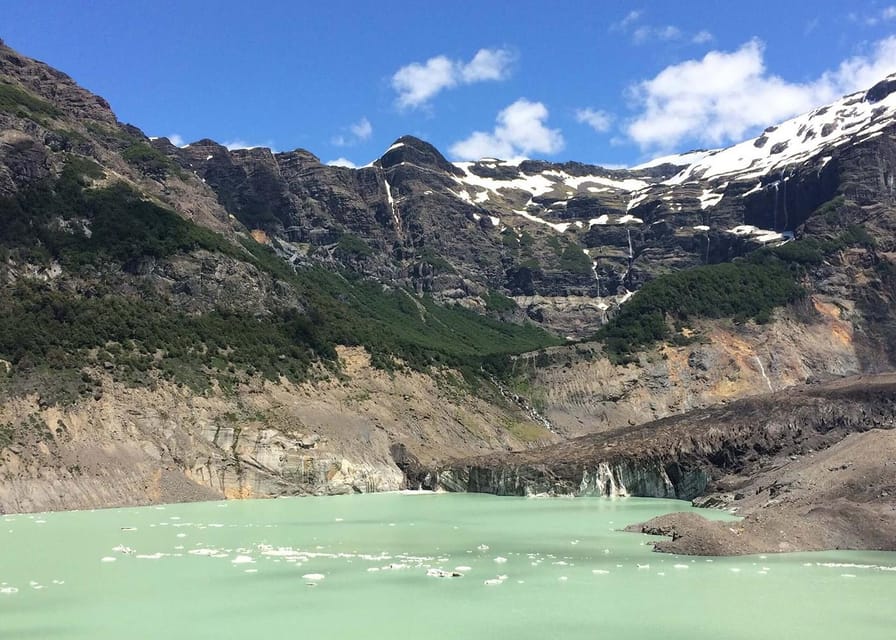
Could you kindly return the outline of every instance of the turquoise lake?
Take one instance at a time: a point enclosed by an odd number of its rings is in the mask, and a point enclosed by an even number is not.
[[[81,512],[0,516],[0,638],[5,639],[294,638],[466,638],[761,639],[786,638],[892,640],[896,635],[896,553],[835,552],[708,559],[652,553],[648,536],[619,532],[625,525],[671,511],[691,510],[684,502],[640,499],[533,499],[455,494],[379,494],[356,496],[200,503]],[[462,573],[463,577],[436,577],[437,569]]]

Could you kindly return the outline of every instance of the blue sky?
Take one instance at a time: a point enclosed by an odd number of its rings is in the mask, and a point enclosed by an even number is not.
[[[394,1],[265,2],[130,0],[69,2],[4,0],[0,34],[9,46],[57,67],[110,101],[120,120],[137,125],[149,135],[174,137],[184,143],[206,137],[235,146],[269,146],[278,150],[305,147],[326,162],[342,158],[360,165],[377,158],[399,135],[412,134],[432,142],[452,160],[483,156],[528,157],[626,166],[663,153],[720,146],[748,137],[766,126],[868,84],[896,70],[896,1],[631,2],[565,1],[450,2]]]

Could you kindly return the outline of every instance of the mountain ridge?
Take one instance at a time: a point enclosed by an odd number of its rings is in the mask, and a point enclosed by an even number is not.
[[[0,374],[0,470],[14,481],[0,498],[0,509],[68,508],[220,495],[236,497],[396,489],[421,469],[441,468],[449,459],[514,450],[643,423],[738,398],[839,376],[892,370],[896,358],[896,210],[893,193],[896,151],[892,121],[873,117],[890,85],[878,90],[867,122],[884,127],[875,135],[801,160],[785,175],[670,182],[711,156],[631,170],[539,161],[450,163],[433,145],[402,136],[371,166],[354,169],[326,166],[310,151],[231,150],[207,138],[182,148],[118,122],[105,103],[61,73],[0,47]],[[122,491],[107,491],[117,477]]]

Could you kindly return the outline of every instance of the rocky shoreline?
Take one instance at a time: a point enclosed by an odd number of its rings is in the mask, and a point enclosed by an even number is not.
[[[896,431],[875,430],[865,433],[853,434],[827,450],[751,479],[740,491],[742,505],[737,511],[745,518],[737,523],[712,521],[693,513],[670,514],[627,527],[627,531],[666,536],[670,538],[653,544],[656,551],[685,555],[724,556],[766,553],[843,549],[896,551]]]
[[[655,544],[655,550],[694,555],[723,555],[832,549],[896,550],[896,398],[896,374],[851,377],[826,384],[806,386],[697,411],[638,426],[582,437],[542,449],[463,460],[434,471],[429,478],[433,486],[450,491],[486,492],[501,495],[605,495],[692,499],[695,505],[722,508],[746,517],[738,524],[714,522],[693,514],[671,514],[632,527],[628,530],[673,537]]]

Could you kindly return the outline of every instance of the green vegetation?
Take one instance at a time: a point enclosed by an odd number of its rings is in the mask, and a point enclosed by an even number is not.
[[[751,319],[761,323],[770,322],[773,309],[793,302],[805,293],[797,282],[808,268],[819,264],[836,252],[851,246],[874,246],[874,240],[863,227],[852,225],[834,239],[805,238],[778,246],[760,249],[735,262],[698,267],[661,276],[643,286],[613,319],[598,332],[597,337],[604,341],[607,353],[615,360],[623,361],[644,347],[661,340],[670,340],[678,344],[695,340],[700,337],[686,338],[670,330],[669,319],[679,324],[693,318],[732,318],[739,323]]]
[[[428,264],[438,271],[445,273],[456,273],[456,271],[452,265],[440,255],[436,253],[434,249],[430,247],[424,247],[421,252],[420,256],[422,261]]]
[[[127,162],[138,169],[145,175],[159,179],[164,179],[167,175],[172,174],[183,177],[183,172],[173,161],[160,151],[145,142],[139,141],[132,144],[123,150],[121,155]]]
[[[59,110],[51,104],[16,86],[0,81],[0,111],[10,113],[42,123],[45,117],[53,117],[59,115]]]
[[[591,261],[581,248],[576,245],[570,243],[565,248],[560,256],[560,267],[565,271],[581,274],[590,272],[592,267]]]
[[[749,262],[766,264],[773,263],[782,263],[804,267],[821,264],[826,257],[851,246],[864,246],[873,247],[875,243],[874,239],[869,235],[865,228],[858,225],[850,225],[839,235],[833,239],[805,238],[773,248],[763,248],[752,253],[747,258]]]
[[[362,258],[370,256],[374,253],[365,240],[351,233],[343,233],[338,240],[335,251],[338,257],[345,259],[358,258]]]
[[[54,186],[42,185],[20,193],[14,198],[0,199],[0,247],[19,254],[20,259],[45,264],[53,258],[69,268],[98,265],[111,260],[122,264],[146,257],[161,259],[179,252],[200,248],[234,254],[238,251],[219,235],[190,223],[171,211],[143,199],[126,185],[118,184],[105,189],[85,190],[85,177],[100,177],[101,169],[89,160],[79,158],[69,162]]]
[[[505,419],[502,423],[502,427],[521,441],[532,443],[536,443],[545,439],[549,435],[544,428],[538,426],[530,422],[524,423],[508,419]]]
[[[774,308],[789,303],[802,295],[802,290],[795,281],[794,274],[784,266],[773,264],[756,264],[741,261],[737,262],[698,267],[658,277],[644,285],[613,319],[598,332],[598,337],[604,341],[608,355],[619,360],[656,341],[671,337],[667,318],[682,321],[694,318],[719,318],[732,317],[741,321],[750,318],[766,322]]]
[[[20,279],[16,285],[0,288],[0,357],[12,362],[14,375],[2,383],[7,390],[38,390],[59,403],[101,391],[84,367],[101,368],[128,385],[152,385],[161,378],[201,390],[216,382],[225,390],[250,377],[306,379],[318,364],[334,367],[337,344],[364,346],[378,367],[395,369],[399,361],[420,371],[435,365],[449,365],[475,377],[483,366],[498,372],[509,355],[560,342],[535,326],[501,323],[457,306],[449,307],[351,275],[315,268],[296,271],[270,249],[245,236],[238,246],[141,197],[124,185],[88,190],[86,177],[100,177],[101,169],[88,160],[72,158],[57,180],[0,201],[0,253],[14,262],[48,265],[53,259],[89,284],[84,295],[75,288]],[[124,275],[143,258],[161,259],[201,249],[245,262],[291,289],[303,312],[288,305],[257,312],[216,309],[201,314],[187,313],[172,306],[141,277]],[[371,251],[364,241],[347,237],[342,248],[356,252]],[[504,307],[513,302],[497,294],[491,304]],[[66,381],[58,390],[50,380]]]
[[[281,375],[296,380],[304,378],[313,359],[335,357],[333,346],[323,341],[320,327],[315,325],[315,318],[287,310],[266,318],[220,311],[199,315],[189,315],[171,310],[162,303],[119,295],[85,298],[71,293],[54,291],[42,284],[21,283],[14,288],[3,292],[0,313],[0,351],[20,371],[29,371],[43,367],[60,370],[77,369],[87,364],[106,365],[120,380],[136,384],[148,383],[151,377],[145,372],[155,369],[164,378],[187,384],[195,389],[206,388],[211,377],[225,379],[235,372],[227,370],[233,366],[242,371],[252,369],[273,380]]]
[[[822,217],[827,223],[832,224],[836,223],[839,219],[839,210],[842,208],[846,201],[845,196],[841,195],[838,195],[820,206],[813,212],[812,217]]]
[[[514,300],[495,290],[490,290],[485,294],[484,298],[487,310],[500,313],[503,312],[514,311],[518,309],[518,306]]]
[[[502,244],[515,254],[519,251],[520,246],[520,242],[514,231],[508,228],[501,233],[501,238]]]
[[[14,440],[15,429],[11,423],[0,424],[0,450],[12,444]]]
[[[549,236],[547,241],[548,245],[552,248],[555,254],[559,257],[564,252],[564,247],[560,240],[558,236],[554,235]]]

